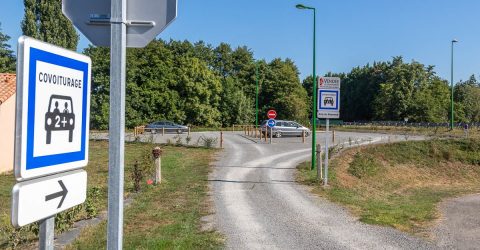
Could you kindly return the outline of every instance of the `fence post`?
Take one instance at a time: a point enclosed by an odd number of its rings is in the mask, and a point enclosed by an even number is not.
[[[268,136],[268,126],[266,126],[265,129],[265,142],[267,142]]]
[[[137,127],[134,127],[134,137],[138,136],[137,135]]]
[[[160,147],[155,147],[152,151],[153,159],[154,157],[155,171],[155,184],[157,184],[161,183],[162,176],[161,173],[161,159],[162,151]]]
[[[165,134],[165,127],[163,127],[162,130],[162,136],[166,135]]]
[[[223,148],[223,131],[221,131],[220,134],[220,148]]]
[[[322,152],[320,144],[318,144],[316,145],[317,161],[317,180],[319,181],[323,179],[322,168]]]

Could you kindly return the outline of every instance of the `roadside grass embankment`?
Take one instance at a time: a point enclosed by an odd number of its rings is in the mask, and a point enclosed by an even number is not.
[[[310,163],[303,163],[298,166],[297,180],[302,183],[313,187],[312,192],[349,208],[362,222],[393,227],[409,233],[428,237],[428,229],[439,216],[437,205],[444,199],[461,195],[480,192],[480,140],[467,139],[448,140],[410,141],[348,149],[338,156],[331,160],[329,182],[329,186],[324,189],[323,184],[316,182],[316,170],[309,170]]]
[[[330,129],[332,130],[348,132],[370,132],[391,134],[410,135],[421,135],[428,136],[434,138],[463,138],[467,137],[464,129],[460,128],[455,128],[454,130],[444,127],[426,127],[390,126],[384,126],[374,125],[362,126],[345,125],[341,126],[335,126]],[[476,127],[468,128],[468,138],[475,139],[480,139],[480,129]]]
[[[125,208],[124,233],[124,249],[131,249],[188,248],[203,249],[220,248],[224,242],[220,234],[212,230],[202,230],[200,218],[211,213],[208,200],[208,185],[206,181],[214,155],[217,150],[205,148],[163,146],[162,167],[163,182],[157,186],[146,184],[146,179],[154,178],[154,171],[148,170],[150,166],[143,168],[145,177],[141,183],[141,189],[139,193],[134,193],[134,180],[132,176],[133,166],[137,160],[141,165],[149,160],[154,144],[148,143],[125,143],[125,196],[133,199],[132,203]],[[86,169],[88,173],[88,185],[89,193],[94,189],[98,193],[97,198],[91,201],[90,207],[95,209],[99,213],[103,213],[107,210],[108,172],[108,141],[90,141],[90,150],[89,163]],[[106,221],[96,225],[85,228],[77,239],[67,248],[72,249],[106,249]],[[0,228],[6,228],[11,227],[9,220],[11,197],[11,189],[14,183],[14,178],[11,173],[0,176],[0,215],[7,219],[0,220]],[[16,237],[20,239],[16,248],[30,247],[39,240],[33,231],[22,231]],[[11,247],[12,237],[8,231],[0,235],[0,248]],[[85,212],[76,213],[74,220],[78,221],[87,218]]]

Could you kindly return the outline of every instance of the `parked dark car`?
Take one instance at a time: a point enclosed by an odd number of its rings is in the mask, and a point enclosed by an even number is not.
[[[270,130],[270,129],[267,125],[268,120],[264,120],[261,124],[260,128],[262,133],[265,135],[266,130],[268,127],[268,133],[272,132],[274,137],[278,138],[284,136],[302,136],[302,135],[305,130],[305,136],[310,136],[311,132],[309,128],[305,127],[298,123],[293,121],[281,120],[276,120],[276,125]]]
[[[162,132],[163,130],[167,133],[181,133],[186,132],[190,129],[186,126],[182,125],[169,121],[158,121],[149,124],[145,126],[145,131],[149,131],[153,133],[158,132]]]

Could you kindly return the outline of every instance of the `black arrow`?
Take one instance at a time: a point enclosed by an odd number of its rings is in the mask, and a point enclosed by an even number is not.
[[[62,191],[58,192],[48,195],[45,197],[45,201],[49,201],[53,199],[55,199],[59,197],[62,197],[59,204],[57,208],[59,208],[61,207],[66,196],[68,192],[68,191],[63,183],[62,179],[61,181],[60,179],[58,182],[62,189]]]

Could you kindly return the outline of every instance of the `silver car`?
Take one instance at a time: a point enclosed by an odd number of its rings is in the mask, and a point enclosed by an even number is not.
[[[262,133],[265,135],[266,130],[268,127],[268,133],[272,132],[274,137],[278,138],[284,136],[302,136],[302,135],[305,130],[305,136],[309,136],[311,134],[311,130],[308,128],[298,123],[293,121],[281,120],[276,120],[276,125],[270,130],[270,129],[267,125],[268,120],[264,120],[261,124],[260,128]]]

